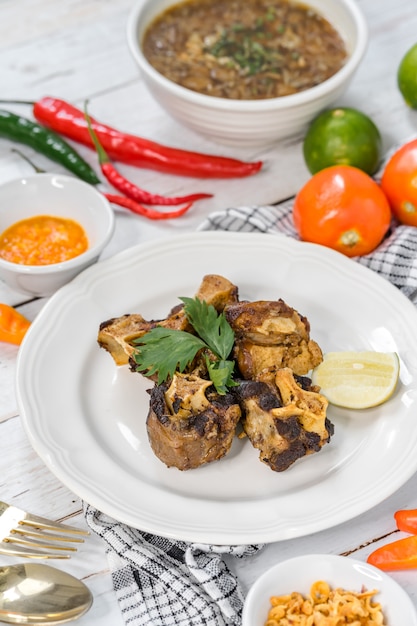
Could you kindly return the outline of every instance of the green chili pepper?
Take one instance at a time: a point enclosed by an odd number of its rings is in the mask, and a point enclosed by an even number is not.
[[[100,180],[94,171],[84,159],[64,140],[59,135],[28,119],[5,110],[0,109],[0,137],[1,137],[27,145],[63,166],[77,176],[83,180],[94,185],[99,184]]]

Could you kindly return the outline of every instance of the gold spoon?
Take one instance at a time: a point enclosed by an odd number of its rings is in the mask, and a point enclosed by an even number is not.
[[[12,624],[57,624],[76,619],[85,613],[91,606],[93,598],[91,592],[81,581],[67,573],[48,565],[32,563],[0,567],[0,621]]]

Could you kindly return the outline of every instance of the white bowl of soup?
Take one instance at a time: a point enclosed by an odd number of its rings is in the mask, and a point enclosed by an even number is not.
[[[308,4],[277,0],[139,0],[134,4],[128,20],[127,35],[129,48],[151,93],[163,109],[184,126],[218,143],[241,146],[267,145],[303,132],[318,113],[336,102],[345,91],[359,66],[367,49],[368,31],[366,21],[355,0],[309,0]]]
[[[9,181],[0,185],[0,278],[12,289],[32,297],[48,296],[67,283],[88,266],[96,262],[113,235],[115,224],[114,213],[107,199],[92,186],[76,178],[64,175],[41,173]]]

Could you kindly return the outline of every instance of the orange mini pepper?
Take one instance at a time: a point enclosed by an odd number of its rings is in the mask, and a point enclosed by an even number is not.
[[[417,534],[417,509],[412,509],[408,510],[401,510],[397,511],[394,515],[398,529],[402,531],[407,532],[411,534]]]
[[[20,345],[31,323],[30,321],[12,307],[8,305],[0,303],[0,341]]]
[[[401,570],[417,568],[417,535],[411,535],[411,536],[389,543],[377,549],[368,556],[367,562],[372,565],[384,571],[397,570]]]

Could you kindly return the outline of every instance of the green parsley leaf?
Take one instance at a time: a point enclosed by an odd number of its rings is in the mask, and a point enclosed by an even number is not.
[[[165,328],[159,325],[133,342],[138,346],[132,356],[136,364],[137,371],[143,372],[146,377],[158,373],[158,385],[174,375],[176,371],[183,372],[192,362],[201,349],[207,351],[204,356],[209,376],[218,393],[224,395],[229,387],[237,385],[233,380],[234,361],[226,359],[231,353],[234,343],[234,333],[223,313],[219,314],[213,306],[196,298],[180,298],[184,303],[184,311],[188,320],[193,327],[198,336],[184,331]],[[209,358],[208,352],[212,353]]]
[[[184,297],[180,298],[184,303],[184,311],[189,321],[198,335],[203,339],[214,354],[222,360],[226,360],[232,350],[234,342],[234,333],[223,313],[219,314],[214,307],[196,298],[188,298]]]
[[[209,373],[209,376],[219,394],[222,395],[226,394],[229,387],[237,386],[237,383],[233,380],[234,362],[229,360],[224,361],[224,360],[213,362],[208,359],[206,359],[207,368]]]
[[[158,372],[158,385],[168,379],[166,378],[172,377],[177,370],[182,372],[193,360],[199,350],[206,347],[206,344],[199,338],[187,332],[178,330],[169,329],[159,326],[148,332],[142,337],[134,341],[138,346],[133,354],[133,358],[137,366],[137,371],[144,372],[147,377]]]

